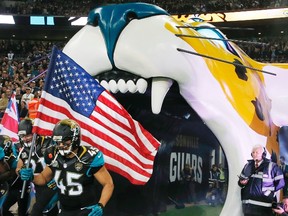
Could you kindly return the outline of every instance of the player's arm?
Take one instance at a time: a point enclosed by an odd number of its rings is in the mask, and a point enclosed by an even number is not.
[[[100,207],[105,207],[105,206],[111,197],[114,189],[113,179],[108,171],[105,166],[104,156],[102,152],[101,151],[97,151],[97,153],[93,159],[93,160],[90,166],[90,170],[86,173],[93,174],[94,178],[102,185],[102,190],[98,205],[103,205]]]
[[[17,166],[15,170],[16,174],[19,175],[19,171],[22,169],[24,164],[21,158],[19,158],[17,164]]]
[[[99,203],[103,204],[103,206],[105,206],[111,197],[114,189],[114,185],[113,180],[111,176],[105,167],[106,166],[102,166],[99,171],[94,174],[94,176],[99,183],[103,186],[101,194],[99,201]]]
[[[34,174],[34,176],[33,183],[37,185],[45,185],[52,180],[53,176],[53,174],[51,168],[48,166],[47,165],[41,173]]]
[[[111,197],[114,189],[114,186],[113,181],[111,176],[107,170],[104,165],[104,159],[103,154],[101,151],[97,151],[95,156],[90,166],[90,168],[87,172],[87,176],[92,176],[102,185],[102,189],[100,197],[98,203],[88,207],[85,208],[87,209],[91,209],[91,211],[88,215],[95,215],[102,216],[104,208]]]

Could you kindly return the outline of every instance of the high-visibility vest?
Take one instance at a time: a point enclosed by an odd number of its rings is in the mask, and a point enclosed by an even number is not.
[[[220,182],[225,182],[225,174],[223,170],[222,169],[218,169],[220,173],[219,178]]]
[[[36,118],[37,112],[40,102],[38,99],[34,99],[28,102],[28,110],[29,118],[34,119]]]

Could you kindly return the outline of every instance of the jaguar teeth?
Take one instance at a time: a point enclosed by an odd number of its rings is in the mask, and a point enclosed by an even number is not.
[[[152,112],[155,114],[159,114],[161,110],[164,99],[166,95],[173,83],[173,80],[165,78],[153,78],[152,83],[151,104]]]
[[[125,92],[134,93],[138,92],[142,94],[143,94],[146,92],[148,85],[147,81],[145,79],[141,78],[139,79],[138,79],[136,83],[133,80],[129,80],[126,82],[122,79],[117,80],[119,81],[113,80],[108,81],[104,80],[100,81],[100,84],[107,90],[113,93],[116,93],[120,91],[122,93],[127,93]]]
[[[126,83],[124,79],[119,79],[117,83],[115,80],[111,80],[108,82],[104,80],[103,80],[99,83],[107,90],[113,93],[117,93],[118,92],[124,93],[128,92],[130,93],[134,93],[139,92],[137,93],[143,94],[146,92],[148,84],[146,80],[142,78],[141,78],[137,80],[136,85],[133,80],[128,80]],[[166,95],[173,83],[173,80],[166,78],[153,78],[152,80],[151,101],[151,108],[153,113],[158,115],[161,111],[162,106],[164,99]]]

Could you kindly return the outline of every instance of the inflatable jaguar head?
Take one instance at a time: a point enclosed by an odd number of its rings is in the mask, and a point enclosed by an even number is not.
[[[87,24],[68,42],[63,51],[93,76],[107,89],[113,93],[134,94],[144,94],[148,92],[151,99],[151,109],[154,114],[161,114],[161,109],[170,88],[176,85],[179,94],[215,136],[223,149],[228,162],[229,178],[227,198],[220,215],[241,215],[240,189],[237,184],[239,174],[250,155],[252,147],[256,144],[262,144],[271,153],[278,153],[277,131],[282,125],[287,125],[288,117],[288,86],[285,82],[288,78],[287,64],[265,64],[254,61],[248,56],[235,44],[226,40],[218,40],[206,39],[202,36],[226,39],[224,35],[210,24],[202,22],[186,23],[176,19],[164,10],[154,5],[139,3],[111,5],[96,8],[90,12]]]

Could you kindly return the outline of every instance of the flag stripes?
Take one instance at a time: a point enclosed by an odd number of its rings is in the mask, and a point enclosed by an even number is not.
[[[19,140],[18,135],[18,128],[19,120],[17,104],[15,96],[15,93],[12,93],[11,97],[5,110],[3,117],[1,121],[0,130],[0,134],[9,136],[12,140],[14,142],[18,141]]]

